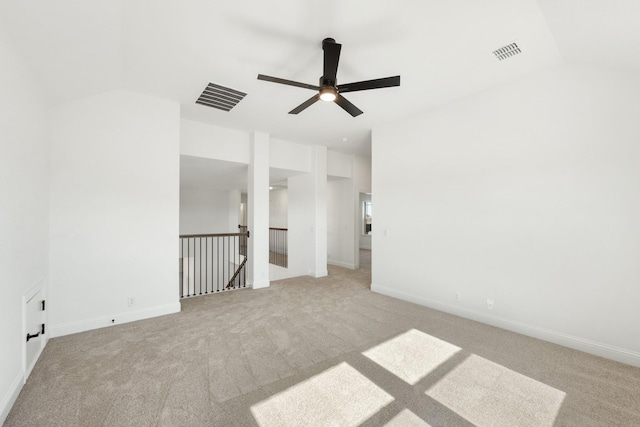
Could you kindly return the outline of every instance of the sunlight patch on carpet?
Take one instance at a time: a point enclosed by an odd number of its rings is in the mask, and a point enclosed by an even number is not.
[[[362,354],[408,383],[414,385],[429,374],[439,366],[461,350],[460,348],[415,329],[410,330],[364,352]]]
[[[521,427],[532,426],[538,427],[553,426],[566,394],[561,391],[476,355],[471,355],[442,379],[426,391],[427,395],[444,405],[478,427],[489,426]]]
[[[412,412],[408,409],[404,409],[388,422],[383,427],[431,427],[431,425],[427,423]]]
[[[300,426],[358,426],[393,401],[393,397],[384,391],[348,364],[343,362],[252,406],[251,411],[259,426],[263,427]]]

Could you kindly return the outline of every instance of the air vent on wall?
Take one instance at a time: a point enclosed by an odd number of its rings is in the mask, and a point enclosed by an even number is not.
[[[226,111],[229,111],[239,103],[247,94],[230,88],[229,88],[215,84],[209,83],[203,91],[199,98],[198,98],[195,103]]]
[[[494,51],[492,52],[498,61],[502,61],[503,60],[514,56],[521,53],[521,50],[515,42]]]

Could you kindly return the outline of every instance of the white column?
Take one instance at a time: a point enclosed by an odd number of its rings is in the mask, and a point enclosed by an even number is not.
[[[315,145],[312,168],[312,173],[314,181],[315,203],[315,223],[313,231],[314,237],[314,247],[313,251],[314,259],[311,272],[312,277],[323,277],[328,275],[327,266],[327,151],[326,147]]]
[[[250,161],[248,173],[248,227],[250,234],[248,241],[248,247],[249,281],[254,289],[267,287],[270,285],[269,278],[269,162],[269,135],[261,132],[253,132],[251,136],[250,149]]]

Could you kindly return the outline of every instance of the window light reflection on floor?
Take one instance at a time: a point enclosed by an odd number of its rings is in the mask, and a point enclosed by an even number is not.
[[[476,355],[471,355],[428,390],[426,394],[479,427],[488,426],[522,427],[531,426],[540,427],[553,426],[566,393]]]
[[[251,412],[260,427],[302,426],[358,426],[375,414],[386,405],[393,401],[393,397],[384,391],[348,364],[343,362],[262,401],[252,406]]]
[[[397,376],[408,383],[414,385],[429,374],[439,366],[462,349],[418,330],[412,329],[364,352],[362,354]]]
[[[431,427],[431,426],[408,409],[404,409],[388,422],[383,427]]]

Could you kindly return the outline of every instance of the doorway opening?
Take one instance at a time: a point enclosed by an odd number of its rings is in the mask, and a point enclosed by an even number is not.
[[[371,193],[360,192],[359,195],[359,202],[360,210],[359,214],[358,239],[359,268],[371,270],[372,246],[371,239],[373,231],[373,220],[372,197]]]

